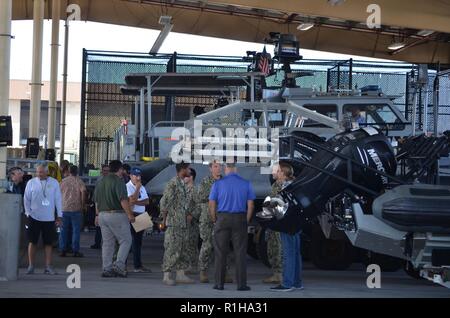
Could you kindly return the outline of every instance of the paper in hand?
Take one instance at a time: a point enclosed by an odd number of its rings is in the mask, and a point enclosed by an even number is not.
[[[153,226],[153,224],[151,220],[151,218],[148,213],[143,213],[141,214],[135,218],[135,222],[131,224],[136,232],[140,232]]]

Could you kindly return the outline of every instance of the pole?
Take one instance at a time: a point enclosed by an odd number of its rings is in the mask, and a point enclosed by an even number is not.
[[[134,114],[134,123],[136,130],[136,135],[135,140],[137,146],[137,141],[139,134],[139,104],[139,100],[137,96],[135,97]],[[136,158],[140,158],[140,151],[136,151]]]
[[[144,148],[145,142],[144,142],[145,122],[145,89],[141,87],[140,94],[140,143],[140,152],[141,156],[145,156],[145,152]]]
[[[434,127],[434,135],[437,136],[438,134],[438,130],[439,110],[439,77],[438,72],[434,81],[433,94],[433,103],[434,109],[433,107]]]
[[[423,118],[423,133],[427,134],[428,132],[428,107],[429,99],[428,82],[425,86],[425,93],[423,109],[424,109]]]
[[[11,35],[12,2],[12,0],[0,0],[0,115],[4,115],[7,116],[9,112],[9,81],[10,67]],[[6,171],[7,149],[5,146],[0,149],[0,180],[6,179]]]
[[[87,69],[87,58],[88,58],[86,49],[83,49],[82,73],[81,101],[80,131],[79,150],[79,171],[80,175],[82,175],[85,168],[85,129],[86,121],[85,123],[86,115],[86,103]]]
[[[61,0],[52,0],[52,32],[51,55],[50,93],[49,96],[48,121],[48,151],[54,151],[55,147],[56,131],[56,120],[57,98],[58,70],[59,48],[59,26],[60,22]]]
[[[149,138],[150,144],[150,150],[151,152],[150,157],[154,157],[154,151],[152,121],[152,87],[151,76],[148,76],[147,81],[147,92],[148,112],[148,123],[147,134]]]
[[[63,81],[62,102],[60,130],[61,134],[60,143],[60,164],[64,160],[65,146],[65,140],[66,118],[67,96],[67,90],[68,68],[68,60],[69,38],[69,24],[66,19],[65,25],[65,29],[64,52],[64,56],[63,77]]]
[[[414,89],[414,96],[412,108],[412,119],[411,117],[412,125],[412,136],[415,136],[416,132],[416,116],[417,110],[418,96],[418,92],[419,88],[416,83],[416,85]]]
[[[30,111],[29,132],[29,138],[39,138],[41,102],[42,76],[42,60],[43,38],[44,3],[44,0],[34,0],[33,17],[33,55],[32,66],[31,93]]]

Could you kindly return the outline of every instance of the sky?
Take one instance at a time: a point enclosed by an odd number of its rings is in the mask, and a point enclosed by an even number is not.
[[[70,23],[68,82],[81,82],[82,58],[82,49],[95,50],[137,52],[148,52],[159,34],[159,30],[126,27],[100,23],[76,21]],[[253,43],[176,33],[170,33],[160,49],[160,53],[171,53],[176,52],[186,54],[216,55],[231,56],[245,56],[247,51],[262,51],[264,45],[259,43]],[[11,64],[10,75],[12,80],[30,80],[32,67],[33,23],[30,19],[26,21],[12,21],[12,33],[14,37],[11,44]],[[43,81],[48,81],[50,77],[51,37],[51,21],[45,19],[44,24],[43,59]],[[301,49],[301,54],[305,58],[343,60],[351,58],[370,61],[384,61],[379,59]],[[64,32],[64,22],[60,24],[60,37],[59,66],[58,71],[60,81],[62,79]],[[268,52],[273,53],[269,46]]]

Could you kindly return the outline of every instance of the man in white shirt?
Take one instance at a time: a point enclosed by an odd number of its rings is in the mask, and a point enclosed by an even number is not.
[[[24,196],[24,207],[27,218],[27,232],[29,243],[28,250],[29,266],[26,274],[33,274],[37,244],[42,232],[42,236],[45,249],[45,274],[54,275],[56,274],[51,265],[53,244],[57,237],[56,232],[55,224],[60,227],[62,224],[62,203],[60,187],[57,180],[48,176],[48,167],[45,163],[37,166],[36,171],[36,177],[30,180],[27,184]],[[55,221],[55,208],[57,213],[57,217]]]
[[[149,198],[146,189],[142,186],[141,179],[141,170],[138,168],[132,168],[130,174],[130,181],[126,184],[127,188],[128,196],[130,201],[130,205],[135,217],[136,217],[143,213],[146,213],[146,207],[149,203]],[[144,231],[137,232],[136,233],[132,225],[131,227],[132,241],[132,247],[134,268],[134,272],[151,272],[151,270],[142,265],[141,256],[142,241],[143,237]]]

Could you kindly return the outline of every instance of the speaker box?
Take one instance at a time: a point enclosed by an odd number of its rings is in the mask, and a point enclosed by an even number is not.
[[[13,140],[12,124],[12,120],[11,116],[0,116],[0,147],[3,147],[12,146]]]
[[[39,154],[39,139],[37,138],[29,138],[27,139],[26,150],[26,157],[28,158],[37,159],[37,158]]]

